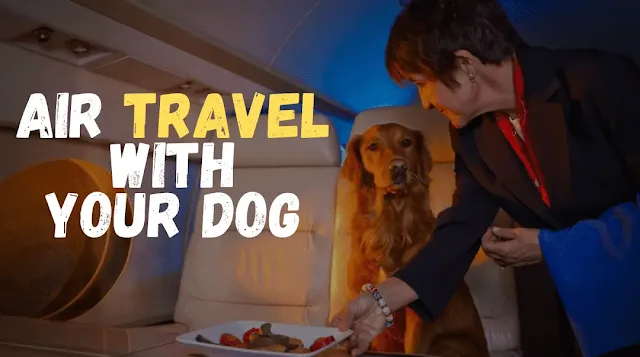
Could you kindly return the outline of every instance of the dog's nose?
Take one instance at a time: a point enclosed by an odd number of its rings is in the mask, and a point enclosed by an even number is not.
[[[406,180],[407,165],[405,160],[395,159],[390,164],[389,168],[393,184],[403,184]]]
[[[405,173],[407,169],[407,165],[405,160],[400,159],[396,159],[390,162],[390,170],[392,173],[394,172],[398,172],[405,171]]]

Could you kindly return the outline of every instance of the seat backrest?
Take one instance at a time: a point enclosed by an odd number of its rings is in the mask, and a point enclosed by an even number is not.
[[[215,158],[221,158],[221,142],[235,141],[233,188],[220,187],[220,172],[215,172],[213,189],[201,189],[197,207],[194,227],[188,247],[174,320],[194,329],[232,320],[258,320],[298,324],[324,325],[328,319],[330,276],[337,178],[340,164],[340,149],[335,132],[328,118],[316,113],[313,123],[330,125],[330,133],[328,138],[267,138],[267,115],[260,116],[254,137],[250,139],[239,139],[237,122],[233,116],[228,119],[231,139],[215,139]],[[246,192],[259,192],[265,199],[268,210],[275,197],[282,193],[295,193],[299,199],[299,227],[293,235],[287,238],[277,238],[270,232],[268,221],[262,233],[251,239],[245,238],[238,232],[234,222],[225,234],[217,238],[202,238],[203,208],[203,195],[222,191],[231,197],[235,206]],[[297,113],[294,120],[282,122],[282,126],[300,126],[301,116]],[[215,206],[215,223],[220,219],[220,206]],[[254,217],[252,204],[247,217]],[[283,213],[288,213],[285,205]]]
[[[418,106],[379,108],[363,112],[356,119],[350,137],[361,134],[372,126],[385,123],[397,123],[422,132],[426,140],[433,159],[433,167],[431,173],[430,196],[432,211],[436,214],[450,206],[455,187],[455,176],[453,170],[454,153],[451,149],[448,121],[436,110],[426,111]],[[480,251],[466,277],[467,281],[483,323],[491,352],[510,351],[519,349],[519,327],[517,305],[512,271],[508,269],[502,270]],[[346,264],[349,247],[349,223],[353,208],[347,198],[346,192],[350,186],[342,177],[339,181],[339,192],[337,200],[337,214],[336,237],[334,248],[332,287],[332,316],[345,304],[346,290]],[[501,226],[512,226],[511,219],[501,211],[496,218],[495,224]]]

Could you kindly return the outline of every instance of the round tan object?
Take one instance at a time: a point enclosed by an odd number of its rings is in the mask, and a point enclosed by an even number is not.
[[[12,175],[0,184],[0,194],[3,204],[0,208],[0,303],[0,315],[43,317],[53,317],[64,314],[64,319],[73,318],[95,305],[113,285],[125,264],[131,240],[115,237],[112,227],[100,238],[88,238],[81,229],[79,219],[81,206],[86,196],[97,191],[105,193],[110,198],[113,207],[116,193],[125,191],[112,188],[110,173],[102,167],[85,161],[67,159],[36,164]],[[48,193],[55,193],[61,206],[68,193],[77,193],[78,197],[67,224],[67,238],[54,238],[54,223],[45,198]],[[92,292],[91,300],[86,298],[94,284],[101,284],[101,297]],[[94,225],[97,221],[98,206],[94,206]],[[128,206],[127,217],[131,220],[132,207]],[[80,302],[82,306],[73,306]]]

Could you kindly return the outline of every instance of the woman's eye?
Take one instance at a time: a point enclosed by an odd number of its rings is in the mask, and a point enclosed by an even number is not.
[[[373,151],[375,151],[377,148],[377,144],[375,143],[371,143],[370,145],[369,143],[368,150]]]
[[[412,142],[410,139],[405,139],[402,141],[402,145],[405,147],[407,147],[411,146]]]

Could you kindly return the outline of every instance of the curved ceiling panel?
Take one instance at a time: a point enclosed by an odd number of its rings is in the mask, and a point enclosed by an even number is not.
[[[312,9],[317,0],[271,0],[265,1],[243,0],[131,0],[129,1],[196,34],[201,35],[215,43],[221,44],[227,49],[236,52],[247,59],[252,59],[261,64],[267,64],[276,56],[286,39],[299,21]]]
[[[595,0],[500,0],[505,9],[525,40],[534,45],[542,45],[554,48],[594,48],[632,56],[640,63],[640,47],[636,38],[640,32],[640,3],[636,0],[613,0],[609,1]]]
[[[398,0],[208,0],[129,0],[166,19],[233,51],[246,58],[305,85],[356,112],[375,107],[408,104],[415,100],[415,89],[398,87],[389,78],[384,67],[384,49],[390,26],[401,7]],[[629,54],[640,60],[640,48],[632,37],[639,32],[640,4],[637,0],[617,0],[613,1],[589,0],[501,0],[510,18],[528,42],[553,47],[588,47]]]
[[[326,94],[353,111],[359,112],[374,107],[409,104],[415,96],[415,90],[408,88],[401,88],[391,81],[384,66],[384,51],[390,27],[400,7],[397,0],[376,1],[366,0],[319,0],[319,4],[293,34],[273,64],[274,69],[294,76],[319,92]]]
[[[390,80],[384,67],[384,48],[390,26],[399,9],[399,0],[271,0],[267,1],[245,0],[181,0],[132,0],[130,1],[165,19],[181,26],[245,57],[307,86],[356,112],[379,106],[408,104],[415,96],[415,90],[408,88],[400,88]]]

